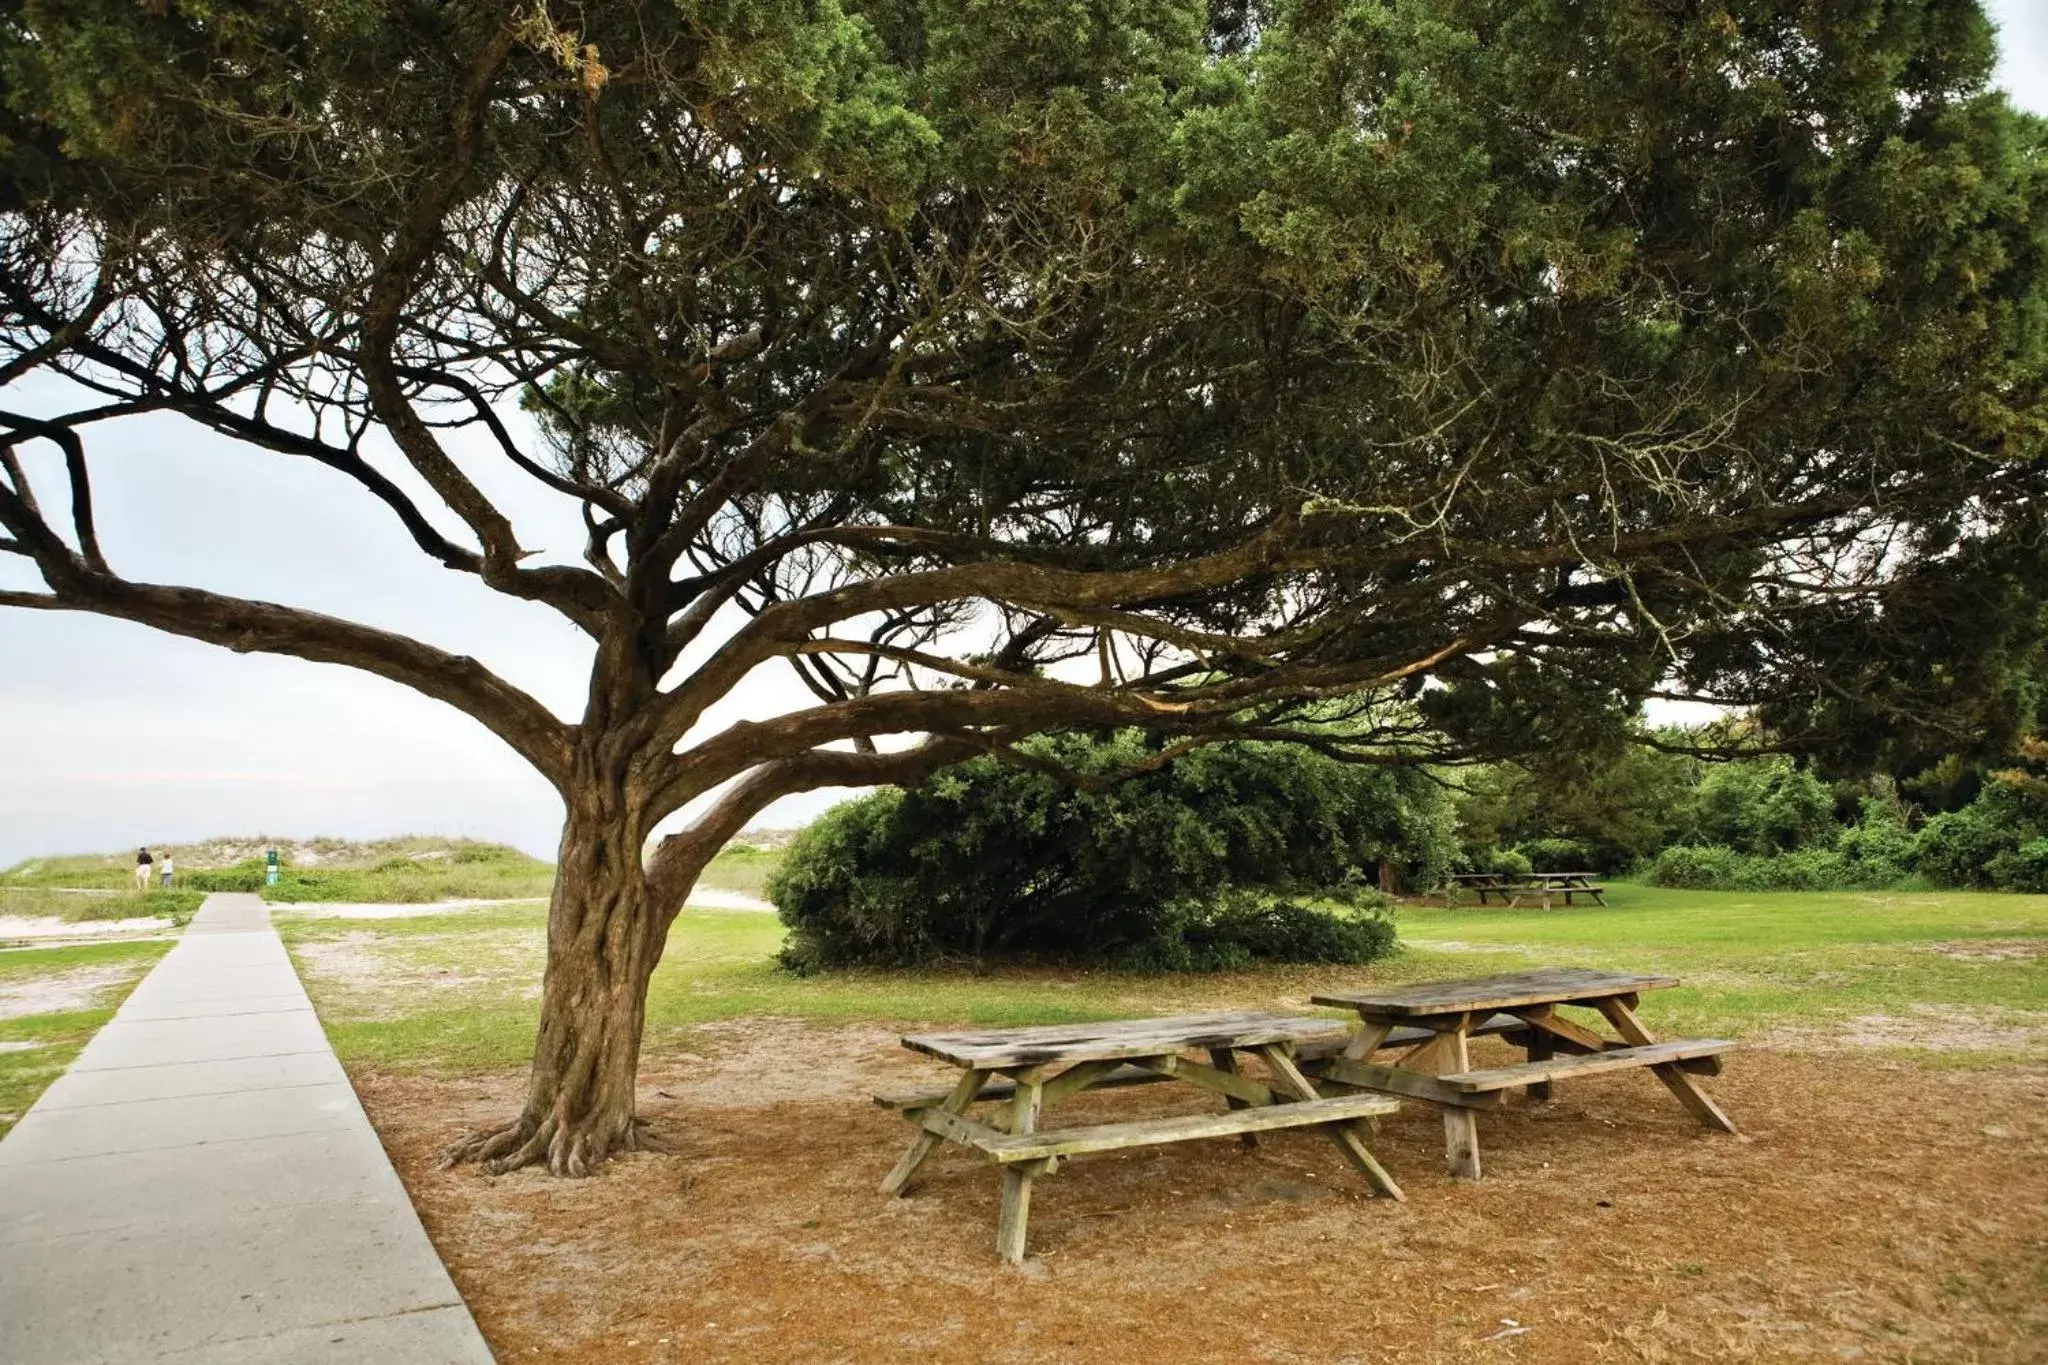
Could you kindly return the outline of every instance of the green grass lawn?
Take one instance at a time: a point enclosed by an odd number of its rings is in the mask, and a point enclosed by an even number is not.
[[[172,945],[167,941],[133,941],[0,951],[0,1008],[21,1001],[25,991],[48,986],[75,998],[61,1008],[0,1018],[0,1135],[4,1135],[50,1083],[63,1073],[86,1043],[111,1016],[132,987]]]
[[[1050,970],[844,971],[799,978],[772,965],[783,931],[767,914],[691,910],[678,920],[649,995],[649,1047],[658,1048],[694,1023],[745,1015],[987,1026],[1080,1020],[1223,1006],[1300,1007],[1312,990],[1359,981],[1399,982],[1557,965],[1601,966],[1676,974],[1686,985],[1644,997],[1645,1019],[1665,1032],[1824,1040],[1850,1024],[1885,1050],[1947,1065],[1993,1065],[2048,1055],[2048,897],[1968,893],[1685,893],[1617,884],[1607,906],[1566,909],[1405,909],[1399,913],[1403,949],[1369,968],[1289,967],[1200,976]],[[515,1066],[527,1059],[536,1019],[545,907],[537,904],[399,920],[357,922],[279,918],[337,1048],[345,1060],[458,1069]]]

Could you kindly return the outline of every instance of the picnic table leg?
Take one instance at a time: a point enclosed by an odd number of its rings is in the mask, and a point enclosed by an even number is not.
[[[1454,1177],[1478,1180],[1482,1177],[1477,1136],[1476,1115],[1469,1109],[1453,1106],[1443,1106],[1442,1113],[1445,1136],[1447,1171]],[[1454,1027],[1440,1032],[1439,1046],[1442,1074],[1458,1074],[1470,1069],[1466,1020]]]
[[[1370,1152],[1359,1133],[1360,1120],[1320,1125],[1324,1131],[1376,1192],[1404,1203],[1405,1195],[1393,1178]],[[1320,1093],[1296,1065],[1283,1046],[1265,1045],[1259,1049],[1273,1074],[1277,1088],[1301,1100],[1320,1099]]]
[[[998,1256],[1007,1263],[1018,1264],[1024,1260],[1031,1188],[1033,1178],[1047,1168],[1047,1162],[1035,1161],[1005,1165],[997,1239]],[[1015,1136],[1035,1132],[1042,1102],[1042,1074],[1035,1068],[1016,1075],[1017,1088],[1010,1107],[1009,1131]]]
[[[905,1192],[914,1174],[942,1139],[936,1133],[920,1131],[902,1157],[882,1183],[881,1192],[890,1195],[900,1195]],[[979,1093],[990,1072],[969,1068],[962,1076],[954,1089],[939,1106],[943,1112],[961,1114]]]
[[[1555,1037],[1542,1028],[1532,1026],[1527,1053],[1529,1062],[1539,1062],[1551,1060],[1555,1054]],[[1552,1083],[1547,1080],[1530,1084],[1527,1088],[1528,1097],[1536,1103],[1546,1102],[1552,1098]]]
[[[1226,1047],[1206,1049],[1211,1063],[1217,1070],[1236,1075],[1239,1070],[1234,1049]],[[1246,1149],[1255,1149],[1259,1145],[1257,1133],[1247,1132],[1239,1134],[1240,1145]],[[1249,1101],[1235,1096],[1225,1096],[1228,1110],[1238,1110],[1249,1106]]]
[[[1705,1092],[1674,1063],[1650,1068],[1657,1077],[1704,1126],[1731,1134],[1739,1133],[1736,1126]],[[1597,1001],[1597,1006],[1627,1044],[1634,1046],[1646,1045],[1655,1041],[1654,1037],[1641,1023],[1628,1002],[1620,997]]]

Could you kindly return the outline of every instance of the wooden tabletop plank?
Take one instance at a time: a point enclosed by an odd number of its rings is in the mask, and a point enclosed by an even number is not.
[[[1489,977],[1422,983],[1401,987],[1319,993],[1310,998],[1317,1004],[1356,1009],[1386,1016],[1438,1015],[1452,1012],[1508,1009],[1535,1004],[1590,1000],[1678,986],[1677,978],[1560,967]]]
[[[1068,1062],[1165,1055],[1188,1048],[1251,1047],[1274,1043],[1294,1043],[1346,1037],[1350,1025],[1345,1020],[1326,1017],[1299,1017],[1268,1013],[1232,1012],[969,1032],[919,1034],[902,1037],[904,1047],[959,1065],[994,1070]]]

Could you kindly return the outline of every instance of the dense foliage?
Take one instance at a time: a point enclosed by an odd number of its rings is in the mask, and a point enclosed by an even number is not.
[[[1199,750],[1160,769],[1092,790],[1039,770],[985,759],[959,765],[909,792],[886,791],[841,804],[794,842],[768,890],[793,935],[788,960],[799,965],[1041,957],[1179,969],[1225,967],[1253,960],[1359,962],[1378,956],[1392,943],[1391,926],[1375,916],[1325,913],[1292,904],[1287,897],[1333,897],[1369,903],[1382,861],[1418,884],[1430,884],[1447,868],[1455,849],[1449,803],[1435,783],[1412,771],[1351,766],[1281,745],[1245,744]],[[1157,756],[1141,736],[1127,733],[1105,742],[1071,735],[1042,741],[1028,752],[1084,774],[1107,774]]]
[[[1954,796],[1947,808],[1914,798],[1886,775],[1830,782],[1781,754],[1705,765],[1681,753],[1641,750],[1604,765],[1579,765],[1573,776],[1503,765],[1470,778],[1459,809],[1464,862],[1493,871],[1556,870],[1636,871],[1653,884],[1677,888],[1763,890],[1885,888],[1917,879],[1936,886],[2048,891],[2048,782],[2037,771],[2048,766],[2048,745],[2023,737],[2016,759],[1972,766],[1960,757],[1929,767],[1949,775],[1939,783],[1915,782],[1917,793]],[[1676,747],[1684,733],[1671,730],[1659,738]]]

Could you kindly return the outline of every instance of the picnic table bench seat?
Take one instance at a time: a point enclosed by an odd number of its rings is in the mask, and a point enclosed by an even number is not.
[[[1723,1054],[1738,1047],[1732,1040],[1702,1039],[1679,1039],[1639,1046],[1619,1047],[1549,1059],[1436,1076],[1438,1082],[1454,1090],[1471,1094],[1494,1092],[1522,1086],[1639,1067],[1673,1064]]]
[[[1323,1093],[1297,1060],[1298,1048],[1322,1044],[1324,1058],[1342,1053],[1354,1031],[1338,1019],[1238,1012],[975,1032],[908,1035],[902,1044],[961,1069],[951,1091],[876,1096],[877,1103],[899,1111],[919,1132],[881,1186],[885,1194],[902,1195],[937,1144],[948,1141],[986,1157],[1002,1170],[1004,1183],[997,1232],[998,1255],[1012,1264],[1023,1260],[1032,1183],[1068,1157],[1123,1148],[1233,1135],[1250,1145],[1261,1131],[1311,1128],[1329,1139],[1376,1193],[1398,1200],[1405,1196],[1364,1144],[1364,1121],[1397,1109],[1399,1099],[1376,1093]],[[1056,1101],[1104,1084],[1135,1084],[1167,1079],[1183,1081],[1229,1106],[1217,1112],[1056,1129],[1041,1128],[1041,1112]],[[1237,1060],[1242,1052],[1262,1060],[1269,1082],[1242,1073]],[[984,1099],[1004,1102],[986,1123],[968,1116],[971,1106]]]
[[[982,1152],[997,1164],[1055,1159],[1132,1147],[1220,1137],[1381,1116],[1396,1111],[1399,1101],[1363,1091],[1338,1096],[1205,1113],[1139,1120],[1012,1135],[992,1127],[947,1114],[940,1122],[945,1136]]]

